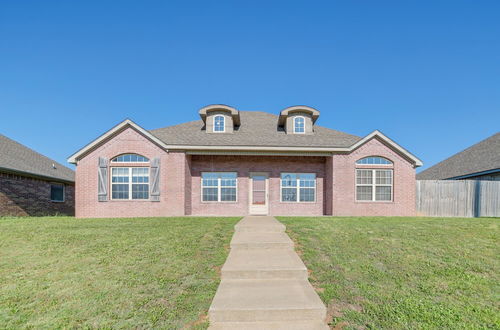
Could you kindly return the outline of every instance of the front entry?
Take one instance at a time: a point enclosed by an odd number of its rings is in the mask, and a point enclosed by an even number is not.
[[[252,215],[267,215],[269,211],[268,203],[268,192],[269,186],[268,181],[269,177],[268,173],[258,172],[254,173],[250,173],[250,181],[249,185],[250,189],[249,204],[249,213]]]

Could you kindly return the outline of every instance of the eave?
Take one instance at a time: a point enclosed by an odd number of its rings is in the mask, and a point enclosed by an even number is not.
[[[373,138],[377,138],[388,146],[408,159],[413,163],[415,167],[422,166],[422,161],[382,133],[376,130],[366,136],[351,146],[349,147],[332,147],[282,146],[235,146],[221,145],[213,146],[191,145],[171,145],[159,139],[155,136],[129,119],[126,119],[69,157],[68,162],[75,164],[80,159],[90,152],[94,150],[103,143],[128,127],[132,127],[148,139],[168,152],[170,150],[174,150],[185,151],[192,154],[196,153],[201,153],[208,154],[208,152],[218,153],[239,152],[248,152],[261,153],[265,152],[269,154],[300,153],[311,155],[314,154],[320,154],[349,153],[365,144]]]
[[[13,169],[8,168],[0,167],[0,173],[4,173],[16,175],[26,177],[37,179],[50,182],[59,182],[63,183],[74,184],[75,182],[74,180],[70,180],[59,178],[43,175],[30,172]]]

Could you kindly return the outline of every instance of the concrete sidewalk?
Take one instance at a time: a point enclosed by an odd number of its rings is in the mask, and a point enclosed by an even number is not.
[[[300,258],[295,252],[293,243],[285,232],[285,226],[272,217],[266,216],[246,216],[235,227],[236,231],[231,242],[231,251],[222,269],[221,276],[221,282],[209,310],[210,329],[329,329],[325,322],[326,308],[307,279],[307,269]]]

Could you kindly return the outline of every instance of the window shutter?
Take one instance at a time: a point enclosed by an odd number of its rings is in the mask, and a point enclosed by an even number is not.
[[[98,164],[99,168],[98,169],[98,200],[99,202],[103,202],[108,200],[108,162],[106,158],[99,157]]]
[[[150,200],[153,201],[160,201],[160,160],[159,158],[155,158],[151,160],[150,175]]]

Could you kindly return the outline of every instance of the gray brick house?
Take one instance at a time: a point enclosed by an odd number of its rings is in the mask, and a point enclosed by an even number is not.
[[[74,171],[39,153],[5,136],[0,133],[0,216],[33,216],[56,215],[74,215]]]

